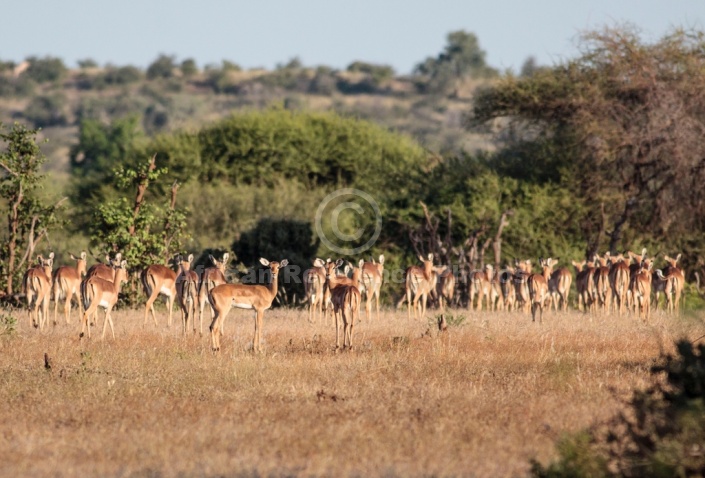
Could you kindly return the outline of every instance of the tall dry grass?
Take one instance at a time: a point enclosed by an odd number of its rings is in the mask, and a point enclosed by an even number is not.
[[[116,340],[99,341],[102,313],[92,340],[78,339],[79,325],[59,325],[42,332],[30,329],[24,312],[16,335],[1,339],[0,474],[7,476],[190,476],[194,475],[265,476],[525,476],[531,457],[544,462],[555,456],[554,441],[564,432],[574,432],[615,412],[619,395],[644,384],[651,364],[662,349],[670,350],[674,337],[702,335],[700,320],[676,319],[657,313],[647,325],[628,317],[546,313],[542,326],[521,314],[458,311],[467,318],[440,335],[432,322],[408,322],[405,313],[385,312],[380,322],[363,320],[356,328],[354,352],[333,353],[334,326],[308,323],[306,311],[276,310],[266,312],[264,333],[266,354],[253,355],[249,350],[254,327],[251,312],[235,310],[228,315],[222,353],[212,355],[207,337],[182,336],[178,323],[167,330],[163,310],[160,327],[142,327],[142,311],[116,311]],[[44,352],[51,358],[51,370],[44,369]]]

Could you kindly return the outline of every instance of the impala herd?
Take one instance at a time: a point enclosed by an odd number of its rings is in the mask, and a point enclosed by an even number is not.
[[[212,351],[219,351],[224,321],[231,308],[252,309],[255,314],[255,328],[252,347],[255,352],[262,350],[262,330],[264,311],[270,308],[277,295],[279,271],[288,265],[286,258],[278,262],[261,258],[260,263],[270,271],[272,281],[267,285],[233,284],[226,281],[225,271],[230,256],[226,253],[219,259],[209,256],[213,265],[199,274],[190,269],[194,255],[176,257],[177,271],[160,264],[150,265],[139,275],[146,297],[143,326],[147,326],[149,314],[158,326],[153,304],[161,294],[166,297],[168,312],[167,326],[171,326],[173,301],[177,301],[181,310],[182,330],[185,335],[191,321],[195,333],[197,310],[202,334],[205,305],[209,304]],[[678,265],[681,255],[663,257],[667,265],[662,269],[653,270],[654,262],[644,249],[640,255],[634,253],[595,255],[590,261],[574,262],[578,309],[587,312],[632,312],[645,320],[649,318],[652,300],[657,304],[663,292],[669,312],[678,311],[685,282],[683,271]],[[128,280],[127,263],[119,254],[87,269],[86,252],[71,256],[76,265],[53,268],[54,254],[38,258],[37,264],[25,273],[23,281],[31,326],[42,328],[46,325],[50,300],[54,298],[54,325],[57,321],[59,302],[63,303],[65,322],[69,324],[73,297],[83,310],[80,337],[90,334],[89,320],[95,323],[99,306],[105,310],[102,339],[109,325],[115,338],[111,312],[118,300],[121,285]],[[315,259],[312,267],[303,272],[303,281],[310,323],[333,312],[335,318],[336,350],[341,348],[340,335],[342,330],[342,349],[352,349],[354,324],[359,318],[361,303],[364,295],[366,318],[371,319],[373,302],[378,321],[381,288],[385,278],[384,256],[353,265],[340,258],[336,261]],[[568,268],[558,267],[554,259],[539,259],[539,271],[534,272],[531,260],[519,260],[500,271],[489,265],[467,277],[467,308],[480,311],[485,303],[488,310],[522,310],[541,322],[544,309],[567,310],[573,276]],[[424,318],[429,301],[435,302],[442,312],[446,306],[459,305],[459,289],[464,286],[451,266],[435,266],[433,254],[419,257],[420,265],[413,265],[405,270],[405,292],[396,307],[407,301],[407,318]]]

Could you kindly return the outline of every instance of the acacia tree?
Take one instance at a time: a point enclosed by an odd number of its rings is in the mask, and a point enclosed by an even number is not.
[[[22,125],[16,123],[8,133],[0,122],[0,139],[7,144],[7,149],[0,153],[0,166],[4,173],[0,179],[0,196],[5,201],[4,205],[7,209],[7,232],[0,250],[0,266],[2,270],[3,288],[7,296],[12,296],[23,267],[27,261],[31,261],[37,244],[46,237],[50,227],[58,222],[56,213],[64,199],[51,206],[45,205],[37,194],[41,178],[40,169],[45,159],[36,141],[38,130],[28,129]]]
[[[539,157],[532,157],[522,165],[527,174],[534,168],[550,164],[559,179],[573,190],[576,200],[584,202],[587,211],[580,221],[589,256],[605,245],[612,251],[633,241],[675,243],[698,231],[704,231],[705,191],[700,186],[705,178],[705,64],[703,33],[678,30],[654,44],[641,44],[637,32],[627,27],[588,32],[582,39],[583,54],[577,59],[550,69],[542,69],[527,78],[508,76],[478,95],[467,125],[474,128],[500,118],[507,120],[499,136],[505,149],[528,144],[551,144],[549,150],[557,155],[549,162]]]

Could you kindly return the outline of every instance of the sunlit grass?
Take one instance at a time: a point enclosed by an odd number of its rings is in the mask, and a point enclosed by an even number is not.
[[[701,337],[704,328],[700,319],[675,319],[658,311],[647,325],[629,316],[587,316],[580,313],[545,314],[542,326],[521,314],[455,311],[445,333],[438,333],[434,310],[425,321],[408,321],[405,312],[385,312],[379,322],[363,320],[355,329],[355,351],[335,354],[333,324],[308,324],[306,311],[276,309],[265,313],[265,354],[253,355],[250,350],[254,328],[251,312],[234,310],[228,316],[220,355],[211,354],[208,336],[182,335],[178,321],[167,330],[165,312],[160,313],[161,325],[142,328],[142,310],[115,312],[116,339],[99,340],[103,314],[90,339],[79,340],[77,321],[43,331],[31,330],[23,312],[13,334],[0,336],[1,396],[0,472],[6,475],[191,475],[420,476],[515,476],[527,474],[530,457],[545,461],[555,456],[554,441],[561,433],[576,431],[616,411],[619,395],[646,383],[649,368],[661,350],[671,350],[673,337]],[[44,369],[44,352],[50,357],[51,369]]]

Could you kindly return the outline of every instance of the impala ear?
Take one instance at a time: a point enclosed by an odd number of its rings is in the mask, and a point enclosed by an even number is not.
[[[379,259],[379,264],[383,265],[384,263],[384,255],[382,254],[380,254]]]
[[[647,253],[647,249],[645,248],[644,248],[643,247],[641,255],[643,259],[644,255],[645,257]]]
[[[269,266],[270,262],[268,260],[264,258],[260,258],[260,263],[265,266]]]
[[[364,259],[360,259],[359,264],[358,262],[358,266],[361,270],[363,268],[364,264]]]
[[[425,258],[424,260],[423,256],[419,255],[418,257],[421,262],[425,262]]]
[[[80,255],[80,258],[85,261],[87,259],[87,255],[86,251],[82,251]]]
[[[284,259],[280,261],[280,267],[286,267],[288,264],[289,263],[287,259]]]
[[[210,260],[214,265],[217,264],[217,260],[216,259],[213,255],[209,255],[209,258]]]
[[[433,253],[429,253],[428,255],[428,259],[429,261],[433,261],[434,256]]]
[[[678,262],[679,261],[681,257],[681,253],[680,253],[676,256],[675,261],[676,262]]]
[[[230,257],[230,254],[226,252],[227,253],[224,253],[222,257],[222,261],[224,264],[227,263]]]
[[[122,257],[122,254],[121,253],[117,253],[115,256],[115,260],[116,262],[120,262]]]
[[[342,258],[341,259],[340,257],[337,261],[336,259],[335,265],[338,269],[344,262]]]
[[[122,260],[120,264],[120,267],[124,269],[128,268],[127,267],[127,262],[126,260]]]
[[[189,254],[188,259],[189,264],[191,261],[192,263],[194,258],[193,254]]]
[[[321,259],[320,258],[316,258],[313,262],[313,265],[316,267],[324,267],[326,263]]]
[[[106,254],[105,258],[105,262],[108,263],[108,264],[112,262],[109,256],[109,254]]]
[[[54,256],[54,252],[51,252],[49,255],[49,259],[52,260],[53,260]]]

